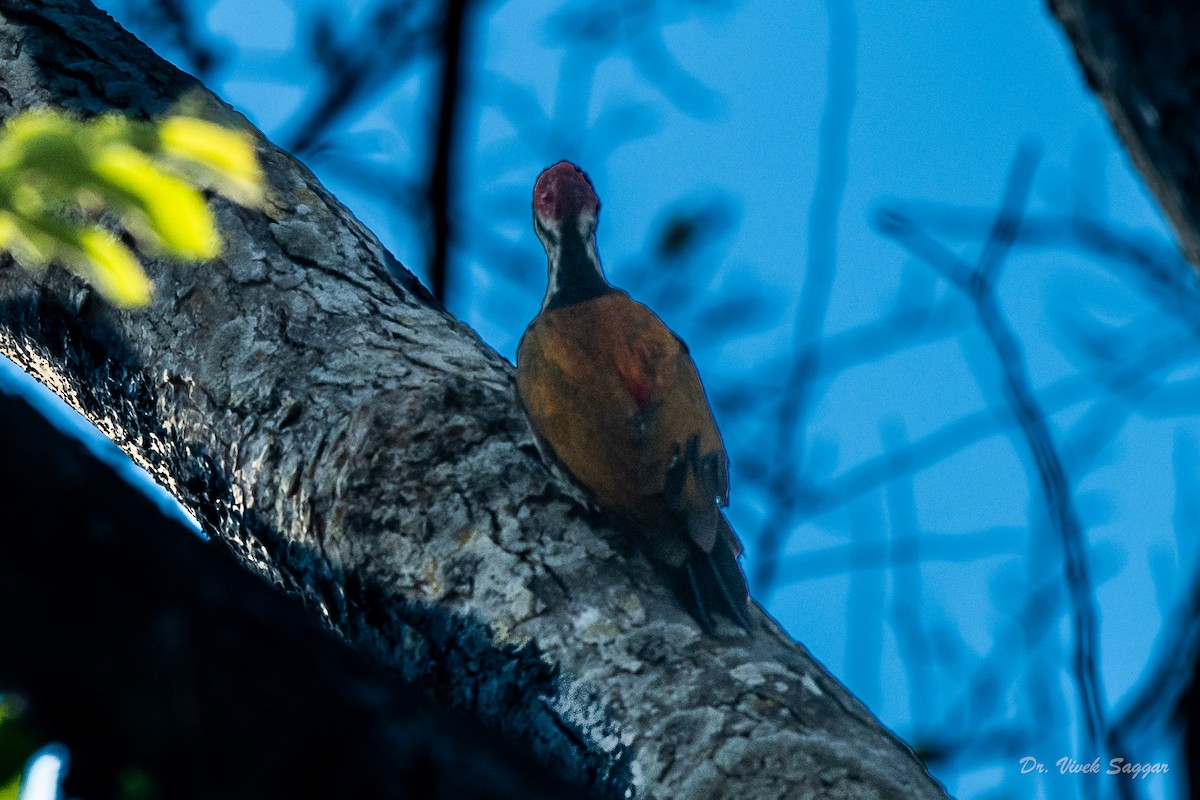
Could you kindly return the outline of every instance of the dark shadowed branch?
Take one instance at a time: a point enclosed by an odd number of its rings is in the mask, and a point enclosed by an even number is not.
[[[52,426],[25,402],[0,390],[0,501],[6,513],[0,542],[0,686],[23,697],[30,720],[43,738],[67,744],[72,758],[67,788],[72,796],[125,798],[130,774],[140,774],[154,796],[179,798],[228,797],[561,797],[578,792],[468,718],[435,709],[418,691],[320,626],[306,610],[239,566],[219,544],[203,541],[76,442]]]
[[[455,168],[457,156],[456,141],[460,126],[458,122],[464,100],[464,67],[470,44],[467,37],[471,27],[471,12],[477,4],[474,0],[446,0],[439,47],[441,63],[440,87],[437,116],[427,194],[431,234],[428,274],[432,295],[445,305],[450,252],[455,239],[453,189],[459,184]]]

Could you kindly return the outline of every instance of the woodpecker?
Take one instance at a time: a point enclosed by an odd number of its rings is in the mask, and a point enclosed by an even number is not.
[[[564,160],[542,172],[534,187],[533,210],[535,228],[548,256],[548,285],[540,310],[523,335],[517,357],[517,390],[541,446],[588,491],[600,507],[627,524],[646,553],[667,569],[676,596],[708,634],[714,632],[713,610],[748,630],[748,587],[736,560],[742,546],[721,512],[728,499],[728,460],[698,374],[685,344],[649,309],[609,283],[602,270],[595,239],[600,202],[584,171]]]

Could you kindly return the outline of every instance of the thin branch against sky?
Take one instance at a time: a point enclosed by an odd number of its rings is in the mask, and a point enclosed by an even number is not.
[[[1074,671],[1082,714],[1086,724],[1084,747],[1090,751],[1105,735],[1105,711],[1102,699],[1103,689],[1098,669],[1096,606],[1083,527],[1074,504],[1071,486],[1041,405],[1036,397],[1020,342],[1000,307],[995,290],[995,278],[1017,236],[1038,153],[1023,147],[1016,157],[1005,193],[979,260],[970,266],[931,240],[924,241],[924,252],[938,254],[927,261],[969,299],[1001,372],[1006,401],[1027,444],[1050,522],[1063,546],[1065,574],[1074,613],[1075,639]]]
[[[756,593],[768,599],[777,581],[775,562],[789,534],[797,485],[804,481],[806,429],[821,357],[821,341],[837,264],[838,225],[848,172],[850,127],[855,103],[857,66],[857,20],[851,0],[827,0],[825,5],[829,27],[825,98],[818,135],[818,168],[809,211],[807,253],[800,297],[793,321],[791,365],[782,391],[777,397],[777,417],[772,474],[768,485],[778,507],[761,527],[755,541],[758,552],[753,561],[752,585]]]

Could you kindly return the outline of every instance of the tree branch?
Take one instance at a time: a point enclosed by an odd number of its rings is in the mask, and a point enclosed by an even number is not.
[[[446,0],[441,33],[441,77],[436,128],[427,194],[431,217],[431,245],[429,275],[432,294],[442,303],[446,302],[450,250],[455,234],[451,190],[456,185],[455,156],[455,134],[458,128],[458,116],[463,94],[462,63],[468,51],[467,31],[474,0]]]

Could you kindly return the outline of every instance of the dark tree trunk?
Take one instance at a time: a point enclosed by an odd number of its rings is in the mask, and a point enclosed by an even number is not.
[[[558,798],[577,793],[475,723],[437,710],[378,663],[351,650],[300,605],[239,566],[219,544],[202,541],[73,439],[54,428],[24,401],[0,391],[0,501],[4,515],[0,545],[0,688],[18,690],[25,700],[33,733],[69,747],[68,797],[128,798],[134,781],[144,789],[139,796],[169,798],[301,797]]]
[[[1049,0],[1049,6],[1070,38],[1090,87],[1099,96],[1134,162],[1176,229],[1183,251],[1194,265],[1200,266],[1200,54],[1200,5],[1192,0]]]

